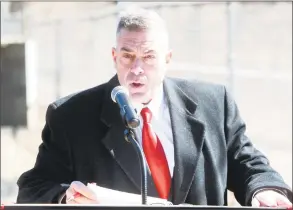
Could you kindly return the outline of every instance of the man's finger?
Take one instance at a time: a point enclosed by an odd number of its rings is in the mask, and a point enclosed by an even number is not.
[[[65,203],[68,204],[80,204],[75,201],[76,200],[71,200]]]
[[[74,200],[77,194],[80,195],[79,193],[75,191],[72,187],[69,187],[66,191],[66,203],[68,203],[72,200]]]
[[[273,199],[270,197],[266,198],[268,197],[259,197],[261,198],[256,198],[260,204],[259,206],[262,207],[277,207],[277,203],[275,202],[278,202],[274,199]]]
[[[75,182],[72,182],[70,187],[71,187],[74,192],[77,192],[86,197],[92,200],[97,200],[96,195],[94,192],[85,185],[82,183],[78,181],[73,181]]]
[[[94,200],[92,200],[84,196],[81,196],[76,198],[75,197],[74,201],[79,204],[98,204],[98,202]]]
[[[289,200],[289,199],[284,196],[281,196],[278,200],[277,205],[278,203],[278,207],[280,205],[284,206],[282,205],[286,206],[287,206],[287,205],[292,207],[292,204]]]
[[[251,205],[252,203],[252,207],[260,207],[260,202],[255,198],[253,199]]]

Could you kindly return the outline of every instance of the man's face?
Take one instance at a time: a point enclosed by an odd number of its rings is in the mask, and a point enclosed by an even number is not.
[[[133,102],[142,103],[148,103],[153,98],[154,94],[162,83],[167,67],[167,63],[169,63],[171,57],[171,53],[168,49],[164,35],[156,30],[130,31],[122,29],[117,37],[117,47],[112,49],[112,53],[115,66],[120,84],[129,90],[130,97]]]

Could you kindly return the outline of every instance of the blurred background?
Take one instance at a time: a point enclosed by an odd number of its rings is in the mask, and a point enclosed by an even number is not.
[[[170,40],[173,51],[173,58],[168,75],[184,78],[195,78],[226,85],[235,98],[243,118],[247,124],[247,134],[256,146],[270,158],[272,166],[279,171],[287,183],[292,187],[292,2],[187,2],[140,2],[141,6],[154,9],[166,20],[170,34]],[[111,78],[115,72],[111,58],[111,47],[114,45],[118,11],[131,3],[118,2],[1,2],[1,202],[15,202],[17,191],[16,182],[21,173],[31,168],[34,164],[41,138],[41,131],[45,122],[45,112],[49,103],[63,96],[101,84]],[[229,205],[238,205],[230,192]]]

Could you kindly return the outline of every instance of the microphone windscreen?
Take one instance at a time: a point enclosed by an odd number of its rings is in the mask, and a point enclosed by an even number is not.
[[[118,94],[123,93],[127,95],[128,97],[129,93],[128,91],[125,87],[121,86],[117,86],[114,88],[113,89],[111,93],[111,99],[116,103],[117,103],[116,100],[117,93]]]

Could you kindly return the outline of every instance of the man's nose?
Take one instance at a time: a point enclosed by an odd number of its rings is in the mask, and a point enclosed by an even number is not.
[[[141,67],[141,61],[138,59],[136,59],[134,63],[133,61],[133,64],[130,70],[132,70],[130,71],[136,75],[138,75],[143,73],[143,69]]]

